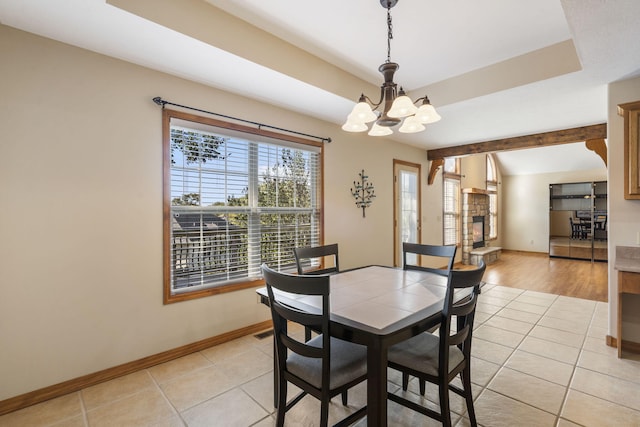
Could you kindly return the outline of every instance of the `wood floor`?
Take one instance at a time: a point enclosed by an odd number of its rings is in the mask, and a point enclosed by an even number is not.
[[[503,251],[499,260],[487,266],[483,281],[488,283],[511,287],[605,302],[608,300],[608,262],[595,262],[557,258],[551,258],[546,254],[511,251]]]

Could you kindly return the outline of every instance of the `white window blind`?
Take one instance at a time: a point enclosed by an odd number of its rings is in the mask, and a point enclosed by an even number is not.
[[[445,177],[443,181],[444,185],[443,194],[443,235],[444,239],[443,244],[447,245],[452,244],[458,244],[460,240],[460,180]]]
[[[487,183],[487,189],[489,193],[489,238],[493,239],[497,238],[497,214],[498,216],[497,203],[498,199],[497,192],[497,185],[494,183]]]
[[[497,205],[498,200],[497,189],[497,173],[493,156],[489,153],[486,157],[486,188],[489,194],[489,238],[493,239],[497,238],[497,221],[498,209]]]
[[[221,129],[183,120],[172,120],[170,128],[170,210],[171,294],[260,279],[260,266],[263,262],[280,271],[295,271],[294,247],[320,244],[320,182],[320,152],[319,148]]]

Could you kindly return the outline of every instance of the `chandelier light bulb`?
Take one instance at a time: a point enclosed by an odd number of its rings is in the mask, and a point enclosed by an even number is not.
[[[425,130],[425,126],[414,116],[408,116],[404,121],[401,127],[399,128],[399,132],[404,133],[416,133]]]
[[[342,130],[349,132],[363,132],[367,130],[368,130],[368,126],[365,124],[366,123],[353,121],[349,119],[342,125]]]
[[[377,119],[376,114],[372,110],[369,104],[365,101],[361,101],[355,105],[349,117],[351,120],[363,123],[368,123],[373,121]]]
[[[381,126],[376,123],[375,122],[371,129],[368,133],[368,135],[373,136],[384,136],[392,134],[393,132],[390,127],[387,127]]]
[[[425,97],[424,103],[419,107],[417,112],[416,112],[415,116],[418,121],[423,124],[433,123],[438,121],[442,118],[436,111],[434,107],[429,103],[428,98]]]
[[[412,115],[416,113],[418,109],[411,100],[404,92],[401,87],[398,97],[394,100],[392,105],[390,109],[386,114],[390,117],[401,118],[406,117]]]

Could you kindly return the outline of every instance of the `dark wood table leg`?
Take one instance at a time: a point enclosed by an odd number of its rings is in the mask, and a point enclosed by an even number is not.
[[[368,345],[367,358],[367,368],[368,372],[367,387],[367,426],[387,426],[387,350],[378,343]]]

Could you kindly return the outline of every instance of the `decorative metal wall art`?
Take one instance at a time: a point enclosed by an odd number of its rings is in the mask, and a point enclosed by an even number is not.
[[[368,182],[368,177],[363,169],[361,173],[359,173],[360,181],[354,181],[354,186],[351,190],[351,194],[355,199],[355,203],[358,208],[362,208],[362,214],[364,219],[365,215],[365,209],[371,205],[372,199],[376,197],[373,184],[370,182]]]

